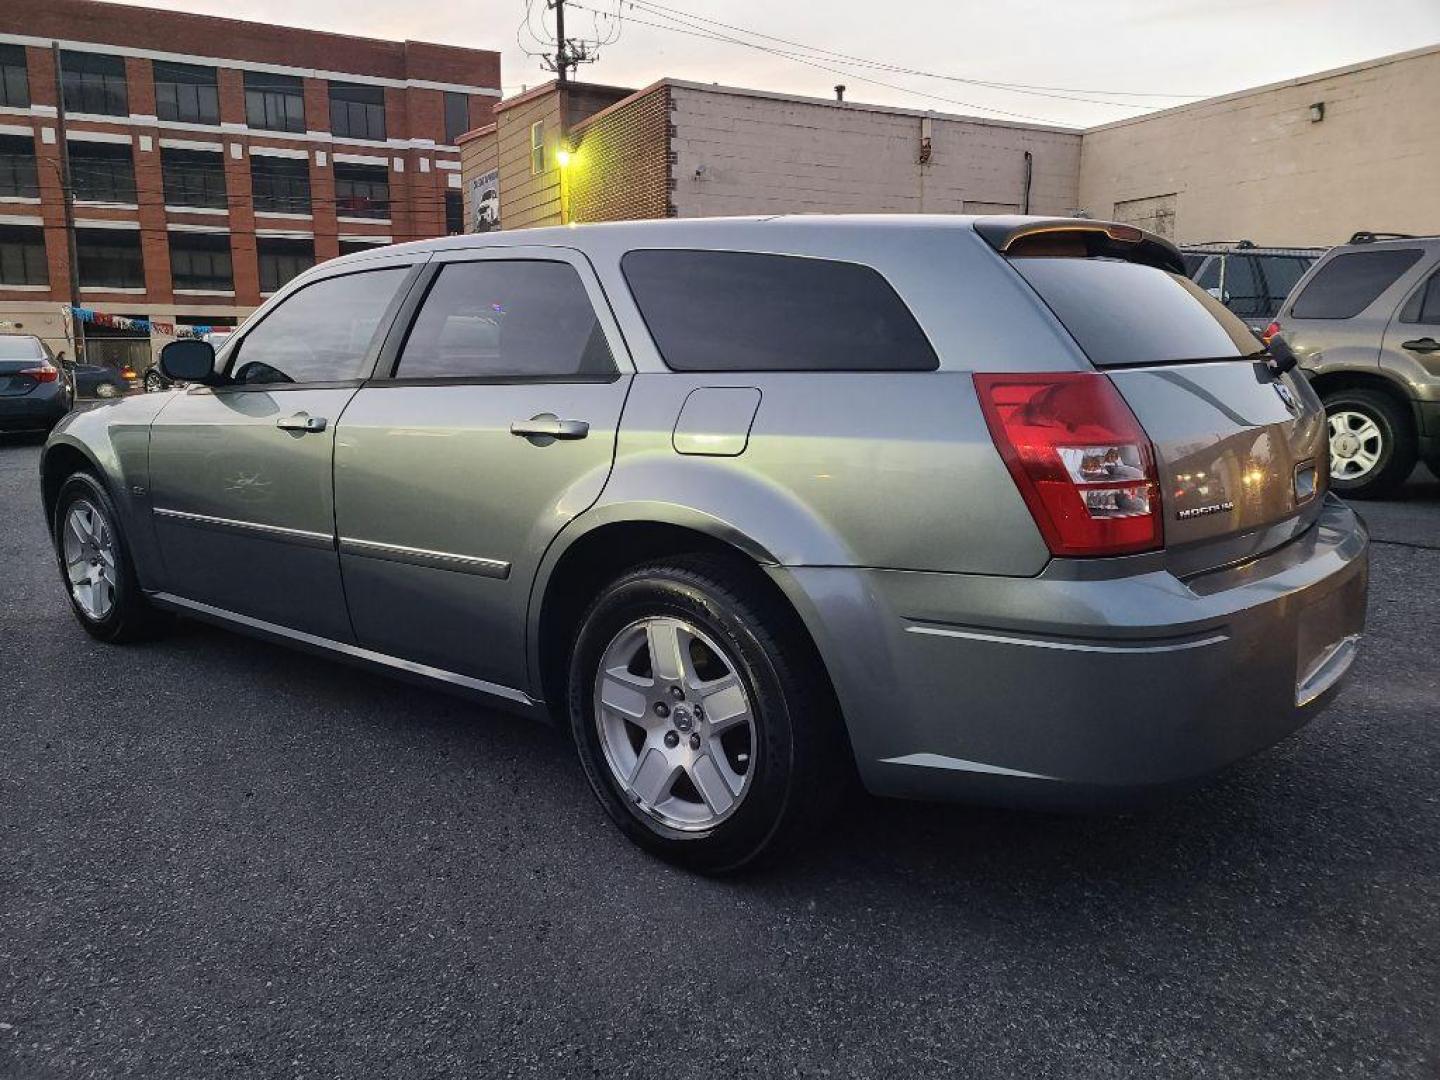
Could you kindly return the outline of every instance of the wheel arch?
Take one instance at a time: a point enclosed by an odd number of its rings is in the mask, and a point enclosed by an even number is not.
[[[1418,419],[1417,406],[1401,382],[1379,370],[1340,369],[1312,374],[1307,372],[1310,384],[1323,401],[1326,395],[1345,390],[1371,390],[1385,395],[1390,398],[1413,418]]]
[[[86,472],[105,488],[113,500],[115,493],[112,486],[106,480],[106,472],[90,448],[75,440],[61,438],[50,443],[43,452],[40,465],[42,499],[44,507],[47,531],[53,532],[53,518],[60,491],[68,477],[78,471]]]
[[[714,517],[682,507],[651,507],[641,513],[614,507],[588,515],[584,528],[575,529],[552,545],[536,577],[529,605],[528,659],[533,693],[556,708],[565,702],[565,680],[575,626],[602,586],[629,568],[664,557],[700,553],[714,554],[733,562],[743,572],[748,572],[788,610],[812,647],[822,674],[830,681],[814,637],[800,610],[773,576],[778,560],[759,542]]]

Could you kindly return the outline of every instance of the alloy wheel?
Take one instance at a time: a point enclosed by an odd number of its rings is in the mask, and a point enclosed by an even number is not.
[[[602,655],[594,686],[594,717],[607,765],[625,797],[644,815],[671,829],[690,832],[709,830],[734,813],[747,793],[754,770],[757,741],[753,708],[733,658],[694,624],[674,617],[649,617],[630,624],[614,637]]]
[[[1342,410],[1333,413],[1328,417],[1331,472],[1333,478],[1341,480],[1358,480],[1373,471],[1379,463],[1384,447],[1384,434],[1375,420],[1365,413],[1353,410]]]
[[[97,622],[105,619],[115,607],[117,571],[113,529],[101,511],[90,500],[78,499],[67,509],[62,537],[62,549],[66,573],[75,602],[88,617]]]

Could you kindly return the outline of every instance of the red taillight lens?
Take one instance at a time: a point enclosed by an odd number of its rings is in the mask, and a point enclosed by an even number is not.
[[[1278,321],[1272,321],[1265,329],[1260,336],[1262,344],[1268,346],[1272,339],[1281,332],[1281,327]]]
[[[1160,497],[1154,451],[1147,436],[1112,382],[1104,374],[1075,372],[1039,374],[976,374],[973,378],[990,433],[1054,556],[1107,556],[1153,550],[1163,545]]]
[[[59,370],[48,363],[44,363],[39,366],[23,370],[19,374],[31,377],[38,383],[47,383],[57,381],[59,374]]]
[[[119,373],[121,378],[127,380],[134,380],[138,377],[136,371],[132,367],[126,366],[121,369]]]

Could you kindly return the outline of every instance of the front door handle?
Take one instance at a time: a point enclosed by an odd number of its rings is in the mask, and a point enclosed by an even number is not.
[[[281,418],[276,421],[276,427],[282,430],[309,433],[323,432],[327,428],[328,419],[321,417],[312,417],[308,413],[301,411],[290,416]]]
[[[550,439],[573,440],[586,438],[589,431],[589,423],[583,420],[561,419],[553,414],[543,413],[527,420],[511,422],[510,429],[512,435],[535,439]]]
[[[1427,337],[1403,342],[1402,347],[1413,352],[1430,353],[1440,351],[1440,343],[1431,337]]]

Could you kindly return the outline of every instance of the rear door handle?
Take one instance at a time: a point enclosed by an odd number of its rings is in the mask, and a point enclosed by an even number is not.
[[[323,432],[326,428],[328,423],[327,419],[322,417],[313,417],[302,411],[287,417],[282,417],[276,421],[276,427],[282,430],[309,433]]]
[[[1402,347],[1411,351],[1423,353],[1430,353],[1440,351],[1440,343],[1431,337],[1426,337],[1409,341],[1403,342]]]
[[[511,422],[510,429],[512,435],[530,438],[546,438],[566,440],[584,439],[589,433],[589,423],[583,420],[561,419],[553,414],[543,413],[527,420]]]

